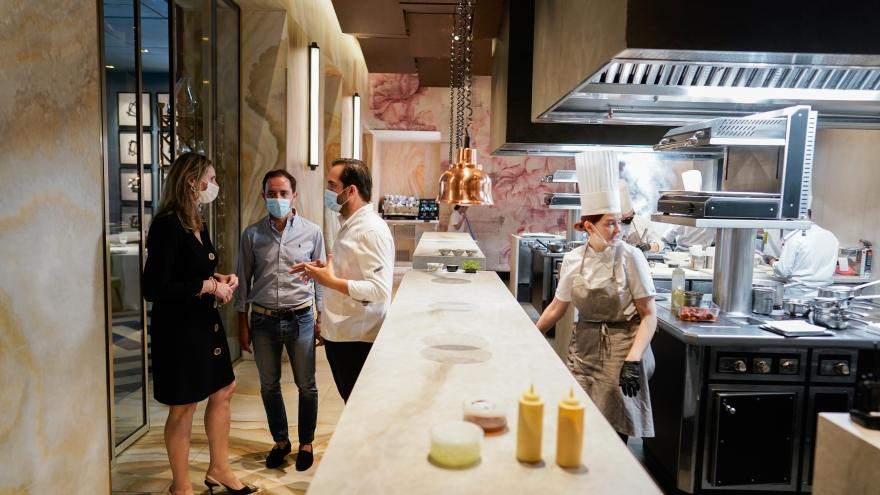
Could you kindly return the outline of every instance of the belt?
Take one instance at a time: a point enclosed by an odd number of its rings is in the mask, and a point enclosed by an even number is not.
[[[292,308],[274,309],[266,308],[256,304],[252,304],[252,311],[258,314],[274,318],[283,319],[297,314],[297,316],[312,312],[312,304],[296,309]]]

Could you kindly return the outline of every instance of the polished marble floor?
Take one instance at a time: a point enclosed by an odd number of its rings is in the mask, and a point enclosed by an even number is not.
[[[316,367],[316,378],[319,390],[319,408],[315,444],[315,464],[306,472],[297,472],[293,466],[294,456],[288,456],[289,463],[277,469],[267,469],[263,462],[273,443],[267,427],[264,411],[259,393],[259,382],[254,361],[247,359],[241,360],[236,366],[237,389],[231,408],[230,458],[232,467],[243,481],[261,487],[261,493],[276,495],[305,493],[341,414],[344,404],[335,387],[323,348],[318,348]],[[164,447],[162,432],[168,409],[152,400],[150,407],[151,430],[118,457],[112,472],[112,494],[126,495],[166,493],[171,482],[171,475]],[[199,407],[194,420],[190,458],[190,477],[195,494],[207,493],[203,481],[209,460],[203,418],[205,401]],[[289,365],[285,363],[282,385],[291,435],[295,440],[297,417],[297,393]]]

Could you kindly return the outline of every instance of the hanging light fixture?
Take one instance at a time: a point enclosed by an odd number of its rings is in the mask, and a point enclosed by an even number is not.
[[[451,41],[450,88],[449,153],[448,157],[449,167],[440,177],[438,201],[464,205],[493,205],[491,178],[477,162],[477,150],[470,147],[469,128],[473,112],[471,106],[471,70],[474,15],[476,0],[459,0],[453,20],[453,27]],[[457,149],[457,161],[452,162],[453,149]]]

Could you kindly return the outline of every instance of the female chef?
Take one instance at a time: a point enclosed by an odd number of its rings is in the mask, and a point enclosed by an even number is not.
[[[654,360],[649,344],[656,328],[655,290],[647,262],[640,249],[620,241],[620,206],[617,163],[612,152],[585,152],[577,156],[578,181],[581,198],[581,221],[575,227],[586,231],[589,237],[586,244],[566,254],[562,265],[555,298],[540,317],[537,326],[543,333],[553,327],[573,302],[579,316],[569,347],[568,366],[576,379],[625,442],[628,437],[653,437],[654,433],[648,382],[654,368]]]

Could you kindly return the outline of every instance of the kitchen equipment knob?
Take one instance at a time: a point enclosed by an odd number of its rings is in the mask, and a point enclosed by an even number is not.
[[[723,405],[725,409],[729,414],[733,415],[736,413],[736,409],[728,404],[723,404]]]
[[[789,360],[782,360],[780,364],[781,367],[786,370],[790,370],[793,366],[793,362]]]
[[[848,363],[843,361],[836,363],[834,369],[838,375],[847,376],[850,374],[850,369]]]
[[[757,371],[760,373],[767,373],[771,370],[767,362],[763,360],[760,360],[755,362],[755,366]]]
[[[733,363],[733,367],[736,372],[743,373],[747,371],[747,367],[745,362],[742,360],[737,360]]]

